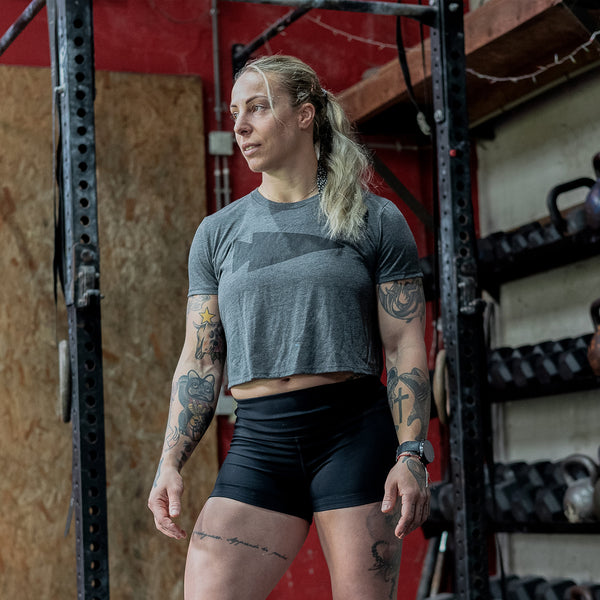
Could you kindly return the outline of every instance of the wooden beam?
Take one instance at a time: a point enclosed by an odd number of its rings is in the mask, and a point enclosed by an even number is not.
[[[468,69],[497,77],[516,77],[536,72],[540,66],[552,63],[557,56],[562,57],[590,39],[590,33],[561,0],[491,0],[465,16],[465,49]],[[479,122],[518,100],[594,62],[600,62],[600,44],[594,43],[590,52],[583,52],[577,58],[577,65],[570,61],[541,73],[536,79],[493,83],[468,73],[467,82],[470,123]],[[375,74],[343,91],[338,97],[351,119],[358,123],[366,121],[395,104],[408,102],[409,98],[398,60],[393,60],[382,66]],[[430,89],[430,58],[429,43],[425,43],[425,69],[423,69],[421,46],[407,49],[407,60],[418,102],[425,103],[426,90]]]

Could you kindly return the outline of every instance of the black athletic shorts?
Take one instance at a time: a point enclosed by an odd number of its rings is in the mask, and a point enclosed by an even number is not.
[[[383,500],[385,478],[394,464],[397,440],[384,386],[375,376],[309,388],[292,392],[238,401],[237,419],[229,452],[221,468],[211,496],[231,498],[248,504],[303,518],[310,523],[314,512],[361,505]]]

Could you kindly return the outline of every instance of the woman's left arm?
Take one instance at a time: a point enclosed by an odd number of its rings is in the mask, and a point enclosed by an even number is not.
[[[386,358],[388,400],[393,418],[399,443],[416,440],[426,440],[430,411],[430,382],[424,336],[426,311],[421,277],[383,283],[377,286],[379,327]],[[395,531],[396,535],[401,538],[420,526],[428,518],[430,494],[428,486],[428,476],[425,466],[417,456],[401,456],[387,476],[382,512],[392,512],[397,502],[401,500],[401,515]]]

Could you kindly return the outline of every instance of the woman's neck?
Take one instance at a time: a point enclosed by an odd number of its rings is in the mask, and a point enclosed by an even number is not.
[[[317,167],[315,159],[315,164],[299,173],[292,175],[288,173],[283,175],[263,173],[262,182],[258,189],[261,194],[266,198],[272,201],[286,203],[292,203],[301,201],[316,194],[318,190],[316,179],[316,173]]]

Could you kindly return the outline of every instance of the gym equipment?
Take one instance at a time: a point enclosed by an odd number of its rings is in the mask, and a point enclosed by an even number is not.
[[[503,522],[507,522],[514,521],[514,515],[512,507],[513,499],[521,487],[526,484],[529,466],[526,462],[520,461],[504,464],[495,464],[494,504],[489,496],[487,500],[487,509],[489,513],[496,521]]]
[[[594,508],[594,514],[596,519],[600,521],[600,476],[596,482],[594,486],[593,500]],[[598,452],[598,457],[600,462],[600,446]]]
[[[583,584],[581,585],[575,585],[566,591],[564,596],[565,600],[600,600],[600,584]]]
[[[588,359],[588,348],[592,335],[586,335],[574,338],[572,347],[560,354],[558,361],[560,375],[563,380],[569,381],[575,378],[593,374]]]
[[[524,523],[540,521],[536,508],[536,494],[541,489],[545,489],[546,485],[552,477],[554,466],[550,461],[540,461],[528,465],[525,479],[521,481],[521,486],[515,490],[511,500],[511,511],[515,520]]]
[[[563,499],[563,506],[565,514],[568,520],[573,523],[594,521],[594,486],[598,478],[598,465],[589,457],[582,454],[574,454],[563,460],[561,464],[562,471],[568,486]]]
[[[600,298],[592,303],[590,310],[592,320],[595,330],[593,335],[589,343],[587,355],[588,361],[591,368],[595,375],[600,375]]]
[[[499,575],[495,575],[497,576],[490,577],[490,596],[491,600],[502,600],[503,596],[502,589],[502,577]],[[504,584],[507,590],[509,583],[517,580],[518,576],[512,574],[504,576]]]
[[[534,600],[536,588],[547,581],[544,578],[537,576],[525,576],[509,582],[507,586],[508,596],[509,600]]]
[[[551,189],[547,197],[547,205],[550,215],[551,221],[557,231],[563,236],[574,233],[586,227],[585,218],[585,211],[575,211],[570,214],[568,218],[563,217],[557,205],[558,197],[564,193],[583,187],[592,188],[596,182],[592,179],[588,177],[582,177],[571,181],[560,184]]]
[[[541,583],[536,587],[534,595],[534,600],[564,600],[565,593],[576,584],[573,580],[565,578],[556,578]]]
[[[593,229],[600,229],[600,153],[597,153],[593,158],[593,166],[597,180],[588,193],[584,206],[585,217],[587,226]]]
[[[589,347],[592,342],[592,334],[587,334],[579,337],[545,341],[532,345],[525,345],[517,347],[499,347],[488,352],[488,382],[493,392],[504,392],[507,399],[557,393],[557,388],[567,391],[574,389],[584,389],[597,386],[597,376],[592,370],[589,359]],[[600,371],[600,352],[598,352],[599,373]],[[600,332],[597,337],[597,342],[600,343]],[[600,310],[600,305],[595,310]]]

